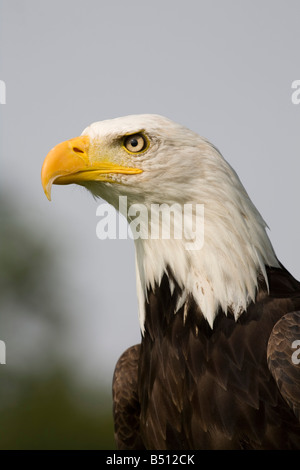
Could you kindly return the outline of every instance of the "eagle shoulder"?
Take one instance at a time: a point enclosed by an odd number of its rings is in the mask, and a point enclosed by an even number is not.
[[[137,392],[138,374],[138,367],[140,352],[140,343],[127,349],[120,357],[116,365],[113,378],[113,410],[115,434],[116,445],[119,450],[139,450],[144,448],[140,435],[140,405]]]
[[[269,339],[267,353],[268,365],[271,372],[284,399],[293,410],[300,422],[300,361],[298,358],[296,347],[300,348],[300,311],[294,311],[283,316],[274,326]]]

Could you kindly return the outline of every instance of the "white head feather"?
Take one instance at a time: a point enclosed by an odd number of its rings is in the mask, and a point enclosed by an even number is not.
[[[135,175],[113,175],[116,184],[94,182],[85,184],[92,193],[103,198],[118,209],[118,197],[126,195],[128,199],[128,205],[140,204],[150,209],[152,204],[178,204],[181,208],[185,203],[204,204],[204,246],[199,250],[186,250],[186,241],[172,238],[168,240],[140,239],[135,240],[140,327],[143,332],[145,317],[145,304],[148,289],[159,283],[169,267],[182,290],[182,295],[177,310],[182,306],[188,293],[192,295],[212,328],[217,311],[221,307],[225,313],[230,308],[234,313],[236,319],[255,298],[259,274],[263,275],[267,281],[265,266],[278,266],[278,262],[270,241],[266,232],[266,224],[251,201],[237,175],[213,145],[190,130],[163,117],[155,115],[135,115],[94,123],[83,131],[83,135],[89,135],[97,151],[97,146],[111,148],[117,161],[124,164],[124,154],[118,150],[116,143],[119,137],[143,131],[150,141],[150,145],[146,152],[134,156],[125,164],[143,169],[143,173]],[[149,230],[150,220],[146,216],[143,229]]]

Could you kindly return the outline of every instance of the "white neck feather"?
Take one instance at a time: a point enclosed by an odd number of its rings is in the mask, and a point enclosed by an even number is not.
[[[280,266],[266,232],[266,225],[245,191],[234,172],[235,177],[232,181],[232,186],[228,188],[226,200],[223,199],[222,194],[212,191],[210,196],[206,190],[205,199],[199,195],[199,201],[207,201],[204,205],[204,244],[200,250],[186,250],[187,239],[135,239],[137,275],[137,290],[139,305],[139,319],[142,332],[144,332],[145,314],[145,303],[147,299],[147,292],[160,284],[162,278],[170,269],[176,281],[182,289],[182,293],[174,313],[184,304],[188,294],[192,295],[212,329],[217,312],[221,308],[226,315],[229,308],[234,314],[236,320],[247,307],[251,301],[255,301],[258,284],[258,276],[263,275],[268,286],[268,281],[265,266]],[[170,287],[172,292],[173,282],[170,278]],[[145,220],[145,226],[150,224],[149,220]]]

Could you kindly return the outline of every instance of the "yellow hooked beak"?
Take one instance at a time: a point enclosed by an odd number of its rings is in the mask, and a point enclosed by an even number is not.
[[[123,174],[134,174],[143,173],[140,169],[121,166],[111,161],[107,158],[100,159],[95,159],[91,156],[89,151],[90,147],[90,138],[87,136],[80,136],[61,143],[56,146],[49,152],[44,161],[41,174],[42,184],[45,193],[50,202],[51,198],[51,190],[52,184],[68,184],[75,183],[80,184],[86,181],[104,181],[113,182],[109,175],[114,173]]]

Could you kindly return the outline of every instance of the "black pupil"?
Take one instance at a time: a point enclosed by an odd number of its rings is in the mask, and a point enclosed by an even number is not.
[[[132,139],[130,142],[132,147],[136,147],[138,144],[138,140],[136,139]]]

